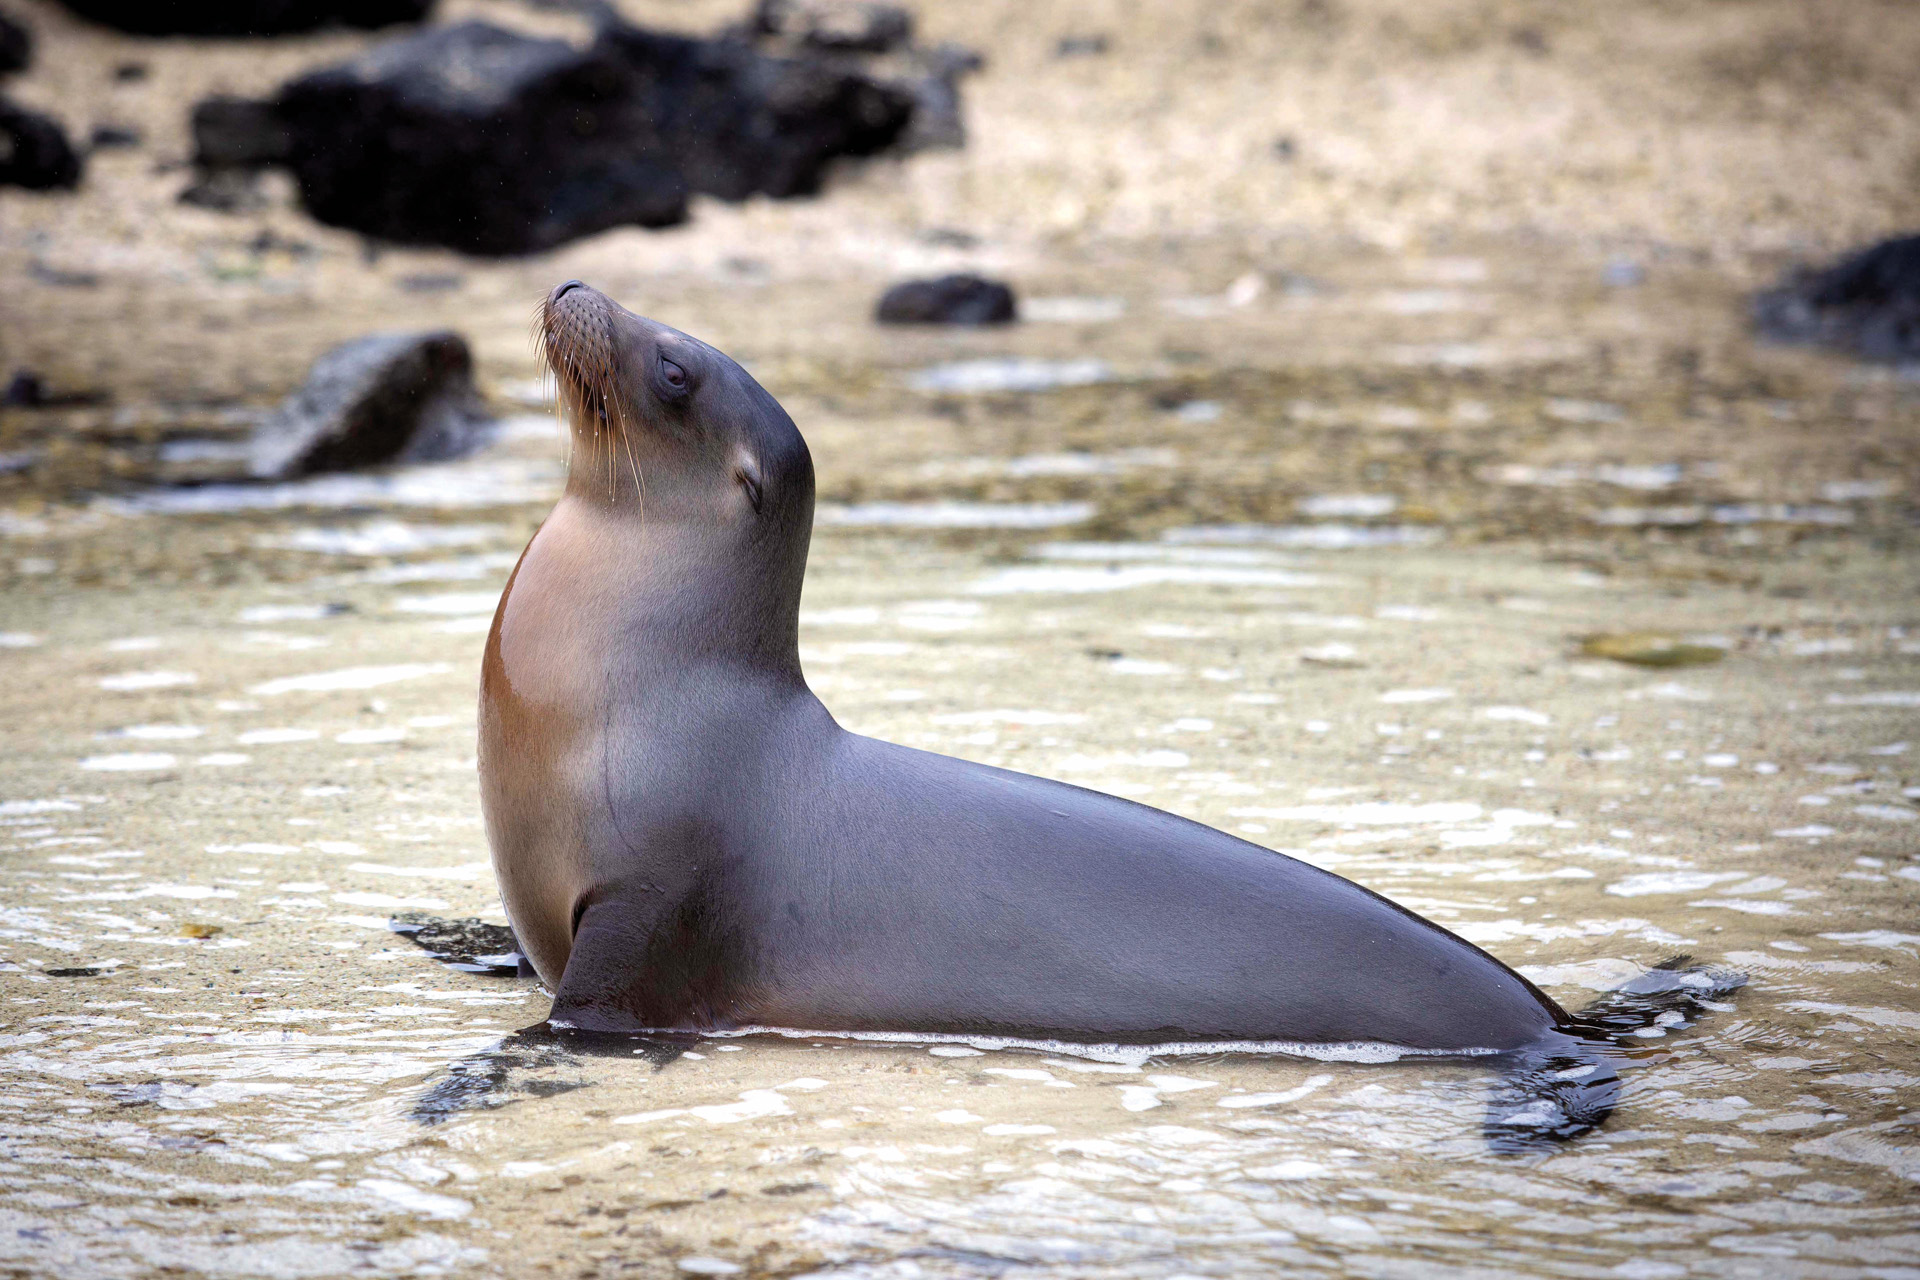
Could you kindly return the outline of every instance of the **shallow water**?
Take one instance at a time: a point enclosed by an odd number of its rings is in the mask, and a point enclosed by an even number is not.
[[[897,507],[818,531],[801,635],[809,676],[848,727],[1111,791],[1180,811],[1359,880],[1488,948],[1575,1007],[1677,951],[1750,973],[1751,983],[1696,1028],[1644,1040],[1620,1110],[1601,1131],[1542,1156],[1496,1156],[1480,1132],[1494,1076],[1470,1063],[1214,1055],[1108,1060],[1016,1047],[748,1036],[598,1056],[510,1035],[547,1012],[533,981],[451,970],[388,929],[395,913],[501,920],[474,795],[473,687],[487,611],[556,472],[527,439],[471,463],[362,485],[350,513],[302,502],[205,515],[195,504],[126,503],[61,527],[69,541],[141,531],[306,558],[280,583],[22,595],[8,603],[0,809],[0,1106],[0,1224],[15,1266],[60,1274],[558,1274],[1219,1275],[1920,1276],[1919,828],[1914,766],[1920,661],[1911,573],[1839,562],[1787,597],[1705,582],[1685,594],[1515,552],[1452,550],[1401,539],[1176,528],[1159,542],[1106,542],[988,506]],[[1655,671],[1579,656],[1579,634],[1654,625],[1729,652],[1714,665]],[[442,512],[413,505],[470,473],[497,487]],[[939,528],[998,529],[977,547]]]

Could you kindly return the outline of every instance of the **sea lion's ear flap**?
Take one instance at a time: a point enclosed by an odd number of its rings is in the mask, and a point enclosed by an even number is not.
[[[762,513],[764,505],[764,484],[760,467],[756,459],[745,453],[740,453],[735,460],[734,473],[736,481],[741,485],[756,514]]]

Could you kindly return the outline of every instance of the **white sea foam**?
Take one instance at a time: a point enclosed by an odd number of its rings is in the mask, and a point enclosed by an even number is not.
[[[1271,566],[1297,563],[1298,558],[1259,548],[1172,545],[1164,542],[1107,542],[1077,541],[1044,543],[1034,549],[1033,555],[1044,560],[1111,562],[1146,562],[1166,564],[1244,566]],[[1325,583],[1326,579],[1315,579],[1315,585]]]
[[[1317,550],[1340,550],[1428,545],[1441,539],[1443,531],[1429,526],[1356,526],[1330,523],[1307,525],[1217,525],[1169,529],[1161,535],[1164,541],[1180,544],[1260,545]]]
[[[335,736],[335,742],[347,745],[361,745],[387,743],[402,741],[408,736],[406,730],[398,727],[377,727],[343,731]]]
[[[1427,689],[1414,689],[1392,690],[1379,695],[1379,702],[1393,704],[1427,702],[1448,699],[1453,696],[1453,691],[1446,689],[1429,688]]]
[[[198,726],[175,724],[143,724],[129,726],[97,735],[102,738],[122,737],[143,740],[176,740],[189,739],[201,736],[205,731]]]
[[[404,596],[394,602],[395,609],[401,612],[441,615],[492,615],[498,606],[500,597],[498,592],[476,592],[472,593],[447,593],[428,596]]]
[[[1219,1100],[1217,1105],[1230,1109],[1254,1108],[1288,1104],[1305,1097],[1332,1082],[1334,1077],[1330,1075],[1316,1075],[1311,1077],[1300,1086],[1280,1092],[1233,1095]]]
[[[466,1216],[471,1210],[471,1205],[466,1201],[425,1191],[405,1183],[376,1179],[362,1179],[356,1185],[389,1203],[411,1212],[438,1219],[456,1219]]]
[[[315,621],[339,615],[345,612],[345,607],[327,603],[319,604],[262,605],[245,608],[238,614],[238,621],[244,624],[266,624],[299,621]]]
[[[1092,1043],[951,1033],[907,1032],[826,1031],[757,1026],[702,1033],[705,1038],[718,1039],[766,1035],[799,1040],[842,1040],[879,1044],[963,1046],[985,1052],[1021,1050],[1135,1068],[1159,1058],[1244,1055],[1299,1057],[1323,1061],[1386,1063],[1406,1057],[1473,1057],[1499,1054],[1494,1048],[1428,1049],[1361,1041],[1319,1044],[1284,1041],[1187,1041],[1144,1044]],[[645,1029],[640,1034],[677,1034],[669,1029]],[[564,1029],[564,1021],[553,1024]]]
[[[248,731],[238,735],[237,741],[242,745],[269,745],[316,740],[319,736],[318,731],[298,728],[264,728]]]
[[[446,867],[397,866],[363,862],[349,864],[348,870],[360,873],[467,882],[478,881],[490,878],[492,873],[491,866],[488,862],[475,862]]]
[[[1337,824],[1380,825],[1416,825],[1470,822],[1479,819],[1485,813],[1480,805],[1470,802],[1440,802],[1418,803],[1365,802],[1345,805],[1311,805],[1233,809],[1230,816]]]
[[[1855,695],[1829,694],[1825,700],[1828,705],[1849,706],[1920,707],[1920,691],[1879,691]]]
[[[159,670],[135,671],[101,678],[98,682],[100,689],[117,692],[133,692],[190,685],[197,682],[198,676],[192,673]]]
[[[1064,295],[1059,296],[1027,298],[1018,304],[1018,313],[1021,321],[1046,323],[1095,323],[1115,320],[1126,314],[1127,306],[1125,299],[1117,297]]]
[[[1284,570],[1209,565],[1136,563],[1099,566],[1038,565],[1009,567],[971,583],[967,590],[982,595],[1044,593],[1085,594],[1169,585],[1295,588],[1321,585],[1322,579]]]
[[[1049,360],[1035,358],[995,357],[945,363],[917,371],[907,377],[907,385],[919,391],[966,394],[1030,392],[1111,381],[1116,375],[1112,367],[1101,359]]]
[[[1082,523],[1093,516],[1097,508],[1090,502],[1024,503],[974,503],[949,501],[920,503],[880,502],[857,504],[820,504],[816,509],[815,524],[860,527],[1015,529],[1050,528]]]
[[[1304,516],[1319,519],[1344,518],[1369,519],[1391,514],[1400,505],[1396,496],[1381,494],[1329,494],[1306,497],[1298,502],[1297,509]]]
[[[409,507],[477,507],[552,500],[564,480],[558,463],[536,464],[514,459],[403,467],[385,472],[328,474],[276,484],[222,484],[156,489],[119,497],[96,499],[96,507],[118,515],[175,514],[213,514],[254,510],[396,506]]]
[[[792,1107],[780,1093],[773,1089],[751,1089],[743,1091],[736,1103],[665,1109],[615,1117],[609,1122],[615,1124],[641,1124],[686,1116],[694,1116],[710,1123],[723,1124],[793,1114]]]
[[[174,767],[177,762],[175,756],[167,753],[118,753],[84,758],[78,762],[78,767],[87,771],[122,772],[157,771]]]
[[[1743,872],[1666,871],[1634,875],[1606,886],[1606,892],[1618,896],[1639,896],[1698,892],[1718,884],[1745,879],[1748,874]]]
[[[248,692],[257,696],[274,696],[291,692],[320,692],[364,689],[451,671],[450,665],[443,663],[414,663],[385,666],[361,667],[273,679],[251,687]]]
[[[505,534],[503,526],[488,524],[448,525],[412,524],[394,520],[377,520],[354,526],[317,526],[299,529],[289,534],[264,537],[257,541],[261,547],[360,557],[410,554],[428,550],[485,543]]]

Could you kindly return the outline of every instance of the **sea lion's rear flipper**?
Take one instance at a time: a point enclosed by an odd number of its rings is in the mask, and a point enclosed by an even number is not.
[[[1489,1142],[1498,1152],[1515,1153],[1544,1149],[1592,1130],[1610,1116],[1622,1093],[1620,1070],[1634,1065],[1635,1050],[1689,1025],[1746,982],[1745,974],[1713,968],[1685,968],[1690,956],[1672,957],[1571,1015],[1567,1025],[1515,1054],[1490,1099],[1484,1130]]]
[[[1513,1154],[1548,1148],[1594,1129],[1607,1119],[1618,1101],[1622,1086],[1618,1071],[1620,1063],[1608,1046],[1557,1033],[1546,1041],[1519,1052],[1490,1097],[1484,1131],[1489,1144],[1498,1152]]]
[[[1745,973],[1712,967],[1685,968],[1692,956],[1683,954],[1668,958],[1614,991],[1606,992],[1572,1017],[1570,1032],[1628,1047],[1663,1038],[1670,1031],[1686,1028],[1747,982]]]

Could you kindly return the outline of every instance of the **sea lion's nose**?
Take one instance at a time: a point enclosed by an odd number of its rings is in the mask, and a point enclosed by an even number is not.
[[[577,279],[571,279],[558,286],[552,294],[552,300],[557,301],[563,297],[571,290],[585,287],[584,282]]]

